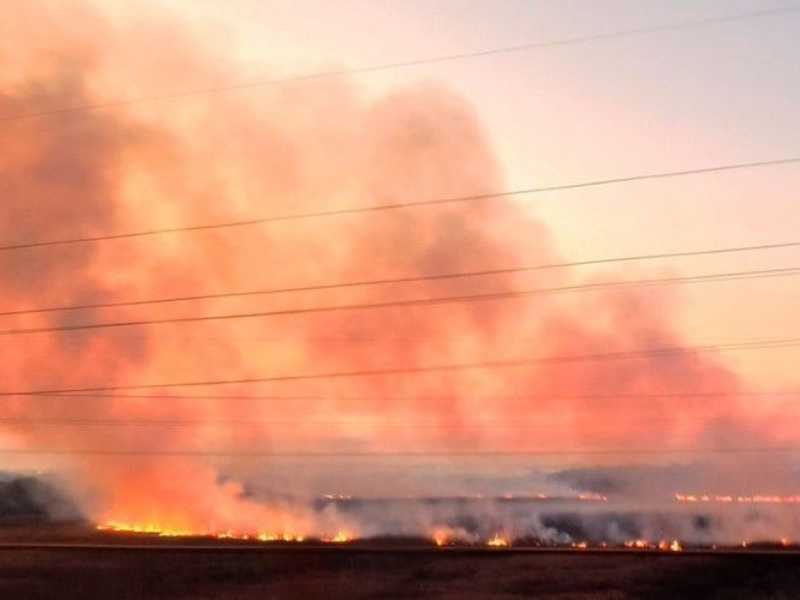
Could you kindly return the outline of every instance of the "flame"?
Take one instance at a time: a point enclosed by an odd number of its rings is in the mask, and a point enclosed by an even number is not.
[[[193,530],[175,529],[151,523],[139,524],[132,524],[115,521],[109,521],[95,526],[98,531],[170,538],[211,538],[221,540],[255,541],[265,543],[301,543],[307,540],[306,536],[285,532],[261,532]],[[602,548],[622,547],[635,550],[669,552],[684,552],[683,544],[678,540],[663,540],[655,541],[642,538],[626,540],[620,544],[608,542],[591,543],[587,541],[577,541],[564,546],[577,550],[586,550],[593,547]],[[443,527],[432,530],[431,537],[437,547],[451,546],[461,543],[470,544],[457,534]],[[352,532],[340,531],[334,535],[311,538],[325,543],[342,544],[354,542],[356,538]],[[496,532],[493,537],[485,542],[486,547],[505,548],[513,546],[511,538]],[[793,546],[792,539],[782,536],[778,541],[784,548]],[[744,540],[738,545],[746,550],[750,545],[750,540]],[[716,550],[718,545],[714,544],[709,547]]]
[[[101,531],[118,533],[139,534],[173,538],[184,537],[209,537],[222,540],[257,540],[261,542],[301,542],[305,541],[305,536],[288,533],[262,532],[214,531],[204,530],[188,530],[174,529],[154,524],[130,524],[113,521],[97,525],[96,530]]]
[[[306,541],[306,536],[287,532],[271,532],[267,531],[253,532],[236,531],[182,530],[174,529],[153,524],[129,524],[113,521],[108,521],[95,527],[99,531],[122,533],[152,535],[162,537],[209,537],[224,540],[239,540],[243,541],[252,540],[265,543],[276,542],[287,542],[298,543]],[[354,541],[355,537],[352,532],[339,531],[335,535],[319,537],[320,541],[328,543],[346,543]],[[447,541],[447,537],[441,537],[445,542]]]
[[[595,493],[581,493],[578,497],[579,500],[584,501],[607,502],[608,500],[607,496],[601,494]]]
[[[660,541],[658,545],[658,549],[663,551],[667,551],[680,552],[683,550],[682,546],[679,541],[675,540],[671,541]]]
[[[496,533],[493,538],[487,541],[485,545],[492,547],[508,547],[512,545],[509,539],[502,537]]]
[[[453,543],[450,538],[447,532],[441,529],[436,529],[433,533],[433,540],[436,545],[440,547]]]
[[[338,532],[337,534],[331,537],[325,537],[321,538],[323,542],[330,543],[347,543],[353,541],[354,538],[353,535],[346,532]]]
[[[633,549],[654,550],[677,552],[683,551],[683,548],[681,544],[678,540],[663,540],[656,542],[644,539],[626,540],[623,545],[627,548]]]
[[[275,542],[279,541],[288,542],[302,542],[306,539],[304,536],[288,534],[260,533],[255,537],[260,541],[265,542]]]
[[[724,503],[753,504],[800,504],[800,495],[783,496],[773,495],[734,496],[730,495],[695,495],[675,493],[675,500],[684,503]]]
[[[97,530],[102,531],[108,531],[122,533],[130,533],[152,535],[156,535],[162,537],[207,537],[215,534],[204,531],[194,531],[173,529],[153,524],[130,524],[113,521],[102,524],[96,526]]]

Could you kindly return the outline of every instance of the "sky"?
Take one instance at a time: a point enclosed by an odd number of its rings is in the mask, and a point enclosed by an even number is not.
[[[393,70],[357,76],[358,83],[378,94],[394,86],[417,81],[438,81],[465,95],[476,109],[501,160],[505,185],[511,189],[794,156],[800,128],[800,76],[792,59],[800,51],[799,20],[795,14],[764,18]],[[200,2],[164,2],[221,39],[257,73],[275,70],[288,75],[335,68],[366,66],[689,21],[781,7],[786,2],[709,1],[643,2],[626,1],[376,2]],[[643,183],[533,197],[524,202],[552,226],[560,252],[570,259],[647,253],[653,249],[687,249],[744,245],[793,239],[800,208],[795,195],[800,172],[792,165],[761,170]],[[798,307],[797,278],[689,287],[682,291],[685,331],[699,342],[784,337]],[[796,253],[791,250],[669,263],[687,274],[794,265]],[[800,353],[788,349],[770,356],[736,357],[737,365],[764,386],[797,383],[793,367]]]
[[[187,1],[14,3],[9,1],[0,32],[0,239],[12,243],[82,237],[556,185],[796,156],[800,13],[335,77],[183,96],[184,92],[712,18],[781,6],[762,2],[339,2]],[[797,437],[798,348],[533,364],[530,368],[444,370],[403,376],[303,377],[394,368],[629,352],[643,349],[797,337],[798,277],[538,296],[514,300],[62,331],[86,323],[196,317],[521,290],[623,280],[799,266],[796,248],[390,285],[152,305],[4,315],[4,327],[46,329],[3,337],[11,349],[0,367],[9,421],[0,431],[0,446],[35,453],[3,456],[4,469],[45,469],[67,474],[68,487],[93,519],[208,531],[210,524],[245,531],[266,520],[302,534],[337,528],[341,515],[320,514],[295,499],[330,493],[423,494],[474,491],[474,479],[531,492],[587,491],[581,469],[632,467],[646,461],[658,472],[684,448],[721,450],[790,445]],[[6,311],[376,279],[795,241],[799,212],[796,164],[447,205],[7,252],[0,255],[0,289]],[[795,462],[749,455],[740,460],[721,456],[713,476],[688,478],[717,492],[795,494]],[[301,462],[221,460],[217,452],[340,452],[374,460],[374,453],[449,452],[457,456],[422,466],[354,469],[351,456]],[[280,381],[159,388],[181,398],[43,398],[9,392],[187,383],[287,376]],[[179,420],[182,426],[37,423],[27,419]],[[470,452],[553,452],[532,465],[530,458],[458,457]],[[575,467],[580,476],[552,481],[545,469]],[[146,453],[131,461],[104,454],[109,448]],[[521,419],[539,420],[533,429],[507,426]],[[403,527],[431,526],[429,515]],[[657,444],[664,454],[637,453]],[[30,117],[69,107],[91,108]],[[269,403],[242,397],[271,394]],[[800,532],[793,517],[781,527]],[[215,393],[223,398],[182,398]]]

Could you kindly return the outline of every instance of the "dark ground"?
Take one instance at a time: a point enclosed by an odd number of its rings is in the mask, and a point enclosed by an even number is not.
[[[796,556],[696,556],[669,554],[628,555],[472,553],[428,552],[422,553],[396,552],[382,553],[347,550],[203,550],[97,549],[89,550],[0,548],[0,599],[51,598],[372,598],[376,599],[433,597],[442,598],[715,598],[736,599],[800,597],[800,559]]]

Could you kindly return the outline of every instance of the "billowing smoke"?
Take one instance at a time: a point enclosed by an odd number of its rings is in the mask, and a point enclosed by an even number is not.
[[[12,418],[174,420],[191,421],[181,426],[38,425],[5,423],[0,436],[4,448],[196,452],[206,456],[105,456],[101,454],[14,459],[13,467],[43,465],[70,473],[71,487],[91,518],[199,531],[262,530],[325,534],[347,526],[373,535],[435,528],[445,518],[424,507],[409,526],[388,519],[373,527],[334,506],[314,509],[313,499],[344,486],[373,495],[457,493],[469,485],[467,475],[448,479],[448,473],[489,474],[509,467],[499,459],[482,459],[470,467],[465,460],[428,458],[425,478],[418,459],[406,468],[339,459],[286,463],[283,458],[214,459],[213,452],[454,452],[709,447],[790,440],[790,430],[757,431],[729,423],[750,413],[733,396],[645,398],[641,395],[740,391],[744,383],[714,355],[685,355],[504,369],[366,377],[155,391],[174,395],[289,396],[294,400],[4,397],[4,414]],[[347,78],[330,78],[199,97],[165,100],[3,122],[0,131],[0,240],[9,243],[66,238],[494,192],[504,189],[501,170],[479,120],[466,100],[433,83],[417,83],[377,96]],[[3,390],[125,385],[363,370],[680,346],[675,292],[661,288],[499,301],[2,337],[1,377]],[[0,253],[2,310],[239,291],[557,262],[552,236],[530,206],[510,201],[488,201],[292,221],[267,225]],[[122,23],[91,7],[38,1],[10,4],[0,25],[0,117],[250,80],[254,74],[211,52],[200,35],[163,20]],[[122,308],[49,313],[4,318],[3,327],[50,326],[141,318],[233,313],[537,288],[575,281],[578,274],[555,271]],[[535,514],[529,534],[561,536],[566,529]],[[550,427],[503,427],[484,425],[527,418],[553,422]],[[605,460],[589,454],[572,458],[584,466]]]

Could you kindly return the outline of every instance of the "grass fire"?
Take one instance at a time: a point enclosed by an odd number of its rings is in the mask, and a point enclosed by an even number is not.
[[[800,576],[786,565],[800,553],[800,325],[796,325],[800,285],[799,190],[800,6],[770,1],[657,2],[413,0],[402,2],[292,0],[0,0],[0,598],[527,597],[788,597],[796,594]]]

